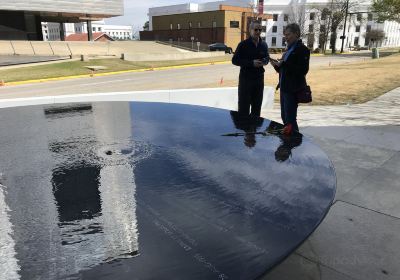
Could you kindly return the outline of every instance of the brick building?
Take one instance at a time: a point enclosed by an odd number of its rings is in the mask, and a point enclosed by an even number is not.
[[[170,41],[168,40],[190,42],[192,38],[196,41],[208,44],[218,42],[224,43],[230,47],[235,48],[239,42],[248,37],[248,25],[251,20],[256,18],[260,21],[264,21],[272,17],[265,14],[257,15],[251,7],[242,7],[219,4],[213,7],[209,7],[205,10],[199,9],[193,9],[192,4],[187,4],[187,10],[165,11],[161,15],[162,11],[149,11],[150,21],[150,30],[140,32],[140,40],[147,40]],[[184,5],[174,5],[177,8]]]

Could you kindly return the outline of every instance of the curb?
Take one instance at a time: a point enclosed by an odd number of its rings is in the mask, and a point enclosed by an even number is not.
[[[155,71],[161,70],[178,69],[191,67],[212,65],[225,64],[232,63],[229,61],[223,61],[219,62],[210,62],[204,63],[190,64],[171,66],[154,67],[138,69],[126,70],[117,71],[101,73],[96,73],[77,75],[49,78],[39,79],[11,82],[2,83],[0,86],[5,86],[22,85],[35,83],[39,83],[51,81],[58,81],[74,79],[83,78],[97,77],[113,75],[119,74],[130,73],[140,72]]]

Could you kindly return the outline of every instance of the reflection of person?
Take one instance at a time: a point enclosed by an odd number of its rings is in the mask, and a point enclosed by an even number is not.
[[[237,130],[238,129],[242,130],[245,132],[244,137],[244,143],[247,147],[251,148],[255,146],[256,142],[256,136],[257,128],[261,127],[263,124],[263,118],[257,117],[258,116],[247,115],[243,115],[238,112],[234,111],[231,111],[230,114],[231,114],[231,118]]]
[[[238,111],[245,115],[249,115],[251,105],[251,115],[260,116],[262,102],[263,98],[264,82],[264,70],[263,65],[267,64],[269,60],[268,45],[259,37],[262,30],[261,24],[257,22],[252,22],[249,27],[250,35],[251,37],[239,43],[231,62],[235,65],[240,66],[240,70],[238,92]]]
[[[281,144],[277,149],[275,152],[275,157],[276,161],[282,162],[287,160],[290,157],[292,153],[292,149],[296,147],[301,145],[302,141],[302,134],[294,132],[290,135],[280,135],[279,137],[281,140]]]
[[[309,68],[310,51],[302,42],[300,39],[300,26],[294,23],[286,26],[284,30],[284,34],[287,44],[287,51],[283,54],[282,59],[278,60],[270,59],[272,65],[279,74],[279,83],[277,88],[280,88],[280,94],[281,114],[282,120],[285,126],[284,130],[290,134],[291,130],[299,131],[297,120],[297,112],[298,104],[296,94],[297,91],[304,89],[307,85],[305,77],[308,72]]]

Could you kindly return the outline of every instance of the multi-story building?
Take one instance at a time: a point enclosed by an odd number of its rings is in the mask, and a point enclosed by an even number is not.
[[[63,1],[43,0],[22,0],[16,1],[0,0],[0,39],[25,40],[43,40],[43,30],[47,29],[42,27],[42,22],[52,22],[56,23],[73,22],[80,22],[87,21],[90,27],[91,21],[122,15],[123,13],[123,0],[67,0]],[[59,33],[63,34],[62,25]]]
[[[149,31],[141,32],[141,40],[166,40],[179,38],[185,41],[190,41],[191,36],[204,43],[223,42],[229,46],[234,47],[247,35],[247,27],[244,23],[243,17],[255,17],[262,22],[263,30],[261,36],[271,48],[285,48],[285,43],[283,33],[283,29],[288,23],[297,22],[301,27],[303,41],[310,49],[325,48],[331,48],[340,49],[342,44],[341,36],[343,35],[344,22],[340,23],[334,35],[330,30],[329,11],[333,9],[331,0],[264,0],[264,15],[260,17],[257,12],[258,1],[237,0],[221,1],[198,4],[192,3],[153,8],[149,8]],[[375,20],[374,15],[371,11],[371,0],[361,0],[351,4],[347,18],[344,42],[344,48],[348,49],[352,47],[368,47],[373,44],[384,47],[400,46],[400,24],[396,22],[389,22],[379,23]],[[373,42],[366,35],[371,31],[383,31],[385,35],[381,40]],[[241,13],[232,13],[236,10],[245,9],[247,14]]]

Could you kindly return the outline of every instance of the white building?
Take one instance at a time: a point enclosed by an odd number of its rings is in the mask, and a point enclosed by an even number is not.
[[[92,32],[101,32],[105,33],[115,40],[131,40],[133,35],[132,26],[118,25],[108,25],[103,21],[92,21]],[[42,22],[43,39],[46,41],[60,41],[60,23],[52,23]],[[66,37],[72,34],[87,33],[87,22],[81,22],[79,23],[64,23],[64,33]]]
[[[322,11],[325,7],[329,8],[330,0],[265,0],[264,11],[269,14],[273,15],[274,18],[263,24],[266,28],[265,38],[269,46],[280,48],[285,47],[283,36],[283,27],[291,22],[296,22],[303,26],[303,41],[311,49],[321,48],[323,43],[320,35],[326,23],[322,15]],[[382,42],[378,42],[380,47],[389,47],[400,46],[400,24],[396,22],[391,22],[377,23],[374,19],[374,15],[370,11],[370,5],[371,1],[361,1],[356,7],[350,7],[349,12],[350,14],[347,19],[344,44],[344,48],[348,49],[355,46],[364,47],[371,46],[371,42],[365,38],[366,32],[372,30],[381,30],[385,32],[385,38]],[[343,22],[337,30],[336,44],[335,45],[337,50],[341,48],[342,41],[340,38],[343,34]],[[329,49],[331,45],[331,41],[329,37],[325,46]]]
[[[59,23],[49,22],[42,22],[42,26],[43,40],[46,41],[59,41],[60,39],[60,25]]]

